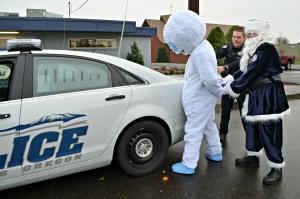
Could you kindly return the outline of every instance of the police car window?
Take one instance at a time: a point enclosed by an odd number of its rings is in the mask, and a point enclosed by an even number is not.
[[[117,69],[117,70],[121,76],[126,82],[126,83],[130,85],[139,84],[144,84],[145,82],[132,74],[122,69],[118,68]]]
[[[9,91],[10,78],[12,75],[13,64],[9,62],[0,62],[0,101],[6,101],[8,99]]]
[[[107,66],[104,64],[92,61],[75,58],[57,57],[34,57],[33,64],[33,96],[38,96],[54,94],[87,90],[105,88],[112,87],[112,82],[111,73]]]

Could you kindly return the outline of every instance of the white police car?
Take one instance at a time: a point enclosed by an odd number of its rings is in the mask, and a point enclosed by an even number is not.
[[[185,119],[181,103],[181,96],[182,82],[177,81],[143,66],[125,60],[110,56],[93,53],[56,50],[39,50],[40,40],[13,40],[8,42],[8,51],[0,52],[0,189],[4,189],[99,167],[110,164],[113,158],[117,159],[122,169],[129,174],[136,176],[148,174],[158,168],[164,160],[169,146],[181,140],[183,136],[183,130]]]

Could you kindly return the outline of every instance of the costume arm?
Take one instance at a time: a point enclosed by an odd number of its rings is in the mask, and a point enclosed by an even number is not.
[[[240,70],[238,70],[234,73],[233,74],[234,79],[238,79],[244,72],[243,71],[239,69]]]
[[[222,96],[225,91],[226,90],[222,87],[221,82],[216,70],[213,65],[212,62],[208,56],[203,56],[205,57],[198,57],[198,58],[195,63],[196,64],[197,72],[198,72],[203,83],[206,88],[212,93],[217,96]]]

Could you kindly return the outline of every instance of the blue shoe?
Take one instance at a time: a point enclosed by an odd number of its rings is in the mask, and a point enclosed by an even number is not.
[[[172,170],[173,172],[181,174],[190,175],[195,173],[195,168],[189,168],[184,165],[180,162],[181,163],[176,163],[172,165]]]
[[[213,161],[217,162],[222,161],[222,153],[219,154],[211,155],[206,154],[205,157],[210,160]]]

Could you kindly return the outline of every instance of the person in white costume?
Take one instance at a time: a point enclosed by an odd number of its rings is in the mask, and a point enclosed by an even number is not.
[[[181,54],[190,55],[186,65],[183,90],[182,95],[182,101],[187,120],[185,125],[184,150],[182,161],[172,165],[172,171],[181,174],[194,174],[199,158],[200,145],[203,137],[207,144],[206,156],[209,160],[218,161],[222,161],[222,150],[218,130],[215,121],[215,108],[217,101],[217,97],[225,94],[225,90],[222,85],[233,80],[228,78],[222,79],[217,72],[217,64],[216,55],[212,46],[204,37],[206,33],[206,26],[202,18],[194,12],[186,10],[177,12],[171,15],[164,28],[163,35],[166,42],[173,51],[177,54]]]

